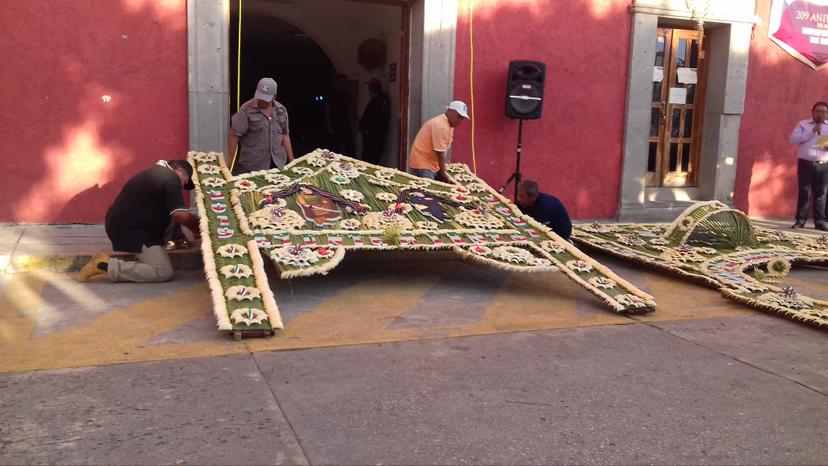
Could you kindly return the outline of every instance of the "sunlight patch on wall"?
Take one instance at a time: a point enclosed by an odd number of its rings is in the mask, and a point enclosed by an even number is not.
[[[795,173],[791,173],[790,164],[777,164],[769,160],[759,160],[754,163],[752,171],[749,191],[749,215],[760,216],[778,216],[790,209],[779,205],[779,199],[796,199],[795,190],[792,198],[786,191],[797,184]],[[761,158],[770,158],[770,154],[765,153]],[[793,209],[793,204],[789,207]]]
[[[40,181],[36,182],[27,198],[21,200],[15,216],[19,219],[25,219],[36,222],[54,221],[55,209],[59,210],[72,198],[86,189],[112,181],[114,172],[112,151],[99,141],[97,123],[87,122],[81,126],[68,130],[66,141],[62,146],[48,150],[44,155],[45,171]]]
[[[538,14],[542,12],[543,7],[551,8],[550,0],[459,0],[458,5],[458,16],[467,16],[470,3],[473,7],[474,15],[489,16],[497,13],[497,10],[501,8],[521,8],[525,9],[527,13]]]
[[[164,22],[166,26],[174,30],[177,30],[186,28],[186,6],[187,0],[120,0],[125,10],[134,15],[139,15],[150,11],[156,20]]]

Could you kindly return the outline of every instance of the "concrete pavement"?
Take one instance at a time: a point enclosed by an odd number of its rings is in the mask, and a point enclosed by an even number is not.
[[[77,261],[51,262],[48,255],[70,251],[65,257],[89,255],[106,243],[99,226],[70,228],[72,236],[57,227],[3,227],[0,246],[12,265],[0,282],[0,464],[443,464],[640,463],[723,464],[824,464],[828,459],[823,433],[828,431],[828,354],[825,332],[732,303],[711,289],[601,256],[595,257],[658,299],[659,309],[651,315],[630,317],[615,315],[560,274],[518,275],[465,263],[448,254],[404,261],[393,253],[382,258],[351,255],[328,276],[271,282],[287,328],[274,337],[237,342],[216,332],[206,285],[190,254],[182,254],[175,281],[159,285],[114,284],[99,280],[80,285],[60,271],[75,268]],[[788,280],[810,295],[828,299],[828,276],[823,268],[796,268]]]

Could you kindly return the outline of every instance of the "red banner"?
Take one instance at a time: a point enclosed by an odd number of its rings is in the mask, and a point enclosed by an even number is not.
[[[814,69],[818,69],[828,66],[828,0],[772,0],[769,25],[769,38],[793,56]]]

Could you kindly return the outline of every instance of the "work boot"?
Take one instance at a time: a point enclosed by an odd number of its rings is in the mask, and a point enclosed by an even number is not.
[[[91,258],[89,262],[82,267],[75,277],[76,281],[81,282],[85,282],[94,276],[107,273],[106,268],[108,265],[110,257],[105,251],[100,251]],[[103,264],[103,266],[99,265]]]

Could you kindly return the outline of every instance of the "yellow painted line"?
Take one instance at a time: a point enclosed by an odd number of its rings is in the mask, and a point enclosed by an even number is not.
[[[154,360],[209,356],[247,352],[244,347],[233,342],[216,332],[214,341],[182,344],[143,345],[143,343],[209,313],[211,304],[206,284],[197,284],[155,299],[104,314],[73,328],[52,333],[35,339],[31,338],[34,320],[28,321],[19,319],[3,330],[18,336],[0,341],[0,372],[18,371],[98,365]],[[12,301],[13,306],[18,307],[26,301]]]
[[[560,273],[544,273],[542,274],[512,274],[498,291],[490,303],[481,321],[467,329],[469,334],[553,329],[603,325],[612,325],[632,323],[627,317],[610,311],[598,298],[593,296],[585,290],[581,291],[579,286]],[[579,307],[585,312],[579,313]]]
[[[277,332],[275,338],[246,340],[247,347],[252,351],[257,351],[362,344],[415,339],[423,336],[424,328],[388,328],[391,323],[420,301],[425,294],[438,282],[438,278],[419,277],[404,281],[390,277],[362,281],[323,302],[314,309],[295,318],[286,324],[285,329]]]
[[[719,291],[702,284],[661,274],[648,273],[644,275],[650,294],[654,296],[658,305],[656,312],[643,315],[631,316],[638,321],[649,322],[732,316],[748,316],[755,315],[761,311],[735,302],[723,297]]]
[[[471,324],[434,325],[414,328],[396,328],[393,323],[421,301],[428,291],[439,282],[440,277],[388,277],[364,280],[341,290],[314,308],[296,317],[272,338],[250,338],[240,343],[219,332],[197,336],[208,340],[191,343],[148,343],[196,319],[212,315],[209,291],[205,283],[198,283],[154,299],[109,312],[70,328],[32,339],[37,319],[33,312],[41,305],[41,293],[47,277],[32,275],[16,275],[0,297],[0,372],[87,366],[213,356],[263,351],[381,343],[605,325],[623,325],[644,321],[659,321],[730,316],[748,316],[760,312],[725,299],[715,290],[660,274],[643,274],[650,292],[660,305],[656,313],[630,317],[608,311],[603,303],[559,273],[537,274],[515,274],[507,277],[488,303],[479,321]],[[63,282],[57,285],[65,295],[89,291],[83,286],[67,282],[63,275]]]

